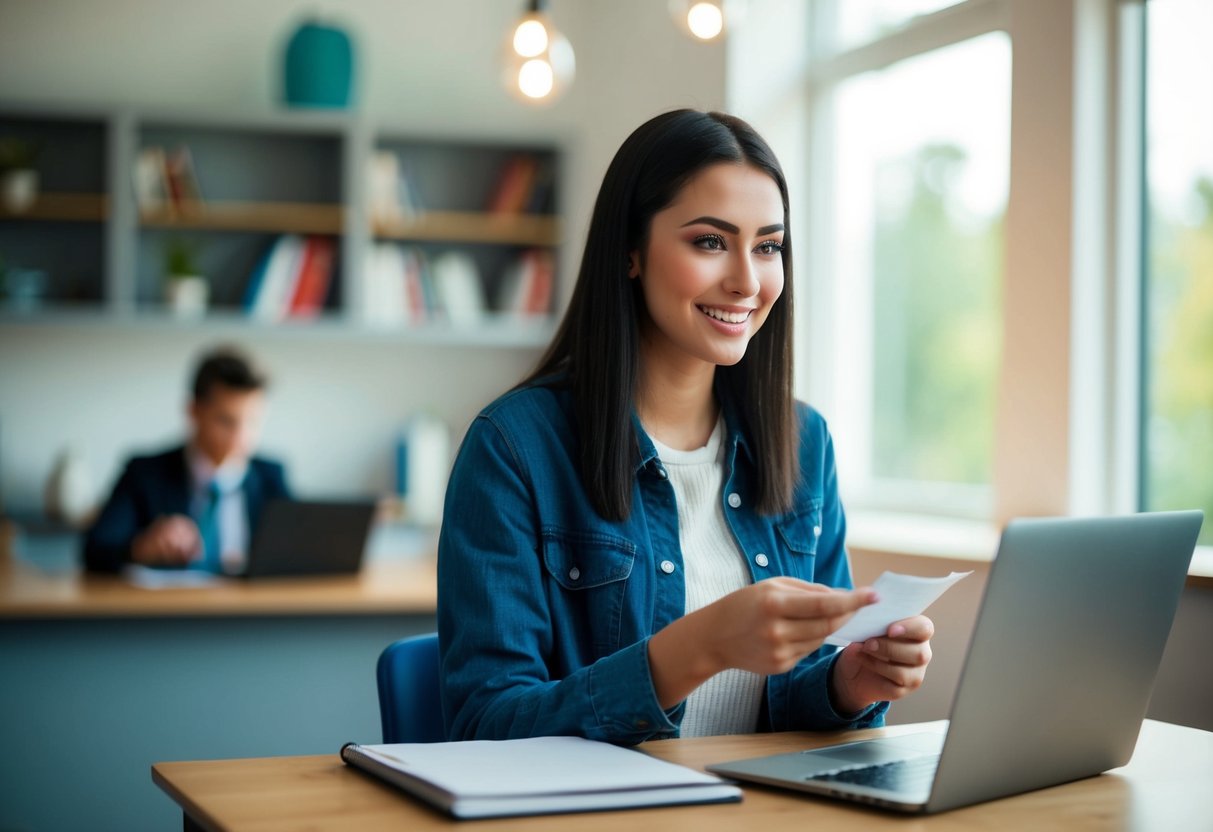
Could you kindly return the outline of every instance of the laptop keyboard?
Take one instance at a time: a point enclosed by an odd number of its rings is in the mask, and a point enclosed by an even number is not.
[[[806,780],[844,783],[900,792],[913,792],[924,791],[931,785],[939,762],[939,755],[915,758],[876,765],[832,771],[810,776]]]

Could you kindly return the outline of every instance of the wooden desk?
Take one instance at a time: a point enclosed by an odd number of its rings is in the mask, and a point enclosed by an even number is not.
[[[1106,775],[933,816],[905,816],[774,789],[746,785],[743,803],[480,821],[451,821],[404,794],[342,764],[336,755],[195,762],[160,763],[152,767],[152,780],[183,808],[186,829],[267,831],[306,828],[317,832],[347,830],[491,829],[497,831],[542,829],[616,830],[621,828],[706,831],[730,829],[787,830],[822,832],[863,829],[948,830],[1152,830],[1209,829],[1213,824],[1213,733],[1146,720],[1131,764]],[[841,735],[788,733],[650,742],[640,747],[655,756],[695,768],[714,762],[801,749],[837,741]],[[888,735],[918,730],[943,730],[943,722],[855,732],[854,737]]]
[[[1213,548],[1207,547],[1199,547],[1194,555],[1189,571],[1187,586],[1195,586],[1208,589],[1213,588]],[[1206,518],[1206,522],[1213,522],[1213,518]]]
[[[0,619],[97,618],[140,618],[174,616],[241,616],[433,614],[436,608],[436,568],[432,557],[368,563],[357,575],[298,578],[266,578],[253,581],[231,579],[214,586],[146,590],[132,585],[117,575],[90,575],[75,570],[66,574],[47,573],[17,560],[0,561]]]
[[[179,824],[179,813],[147,779],[147,767],[155,760],[310,754],[329,751],[352,737],[376,742],[380,732],[374,671],[379,652],[394,639],[435,630],[436,584],[433,559],[372,560],[358,576],[249,581],[202,588],[140,589],[115,576],[88,576],[76,571],[52,572],[16,557],[0,563],[0,709],[0,747],[24,751],[0,756],[0,829],[165,829]],[[63,756],[64,742],[73,745],[68,761]]]

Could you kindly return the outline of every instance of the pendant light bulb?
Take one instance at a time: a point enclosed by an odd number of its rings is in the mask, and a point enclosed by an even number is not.
[[[550,64],[544,60],[532,59],[525,62],[519,70],[518,79],[518,87],[523,94],[532,99],[542,99],[551,93],[554,86],[554,73]]]
[[[547,50],[549,43],[549,38],[547,30],[542,21],[534,17],[529,17],[518,24],[515,30],[513,38],[513,49],[520,57],[533,58]]]
[[[722,9],[718,6],[708,2],[696,2],[687,12],[687,25],[693,35],[702,40],[711,40],[720,35],[724,27],[724,19]]]
[[[508,92],[516,98],[529,104],[545,104],[556,100],[571,85],[575,72],[575,60],[572,48],[568,41],[553,25],[543,9],[545,4],[531,1],[527,11],[509,31],[503,50],[503,70],[502,81]]]
[[[669,12],[680,29],[691,38],[699,42],[717,42],[727,33],[728,28],[736,26],[743,7],[737,0],[668,0]]]

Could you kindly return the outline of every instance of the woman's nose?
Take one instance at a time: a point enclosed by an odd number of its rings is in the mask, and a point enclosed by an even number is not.
[[[748,252],[743,251],[738,253],[730,265],[729,273],[724,283],[724,288],[730,293],[739,297],[751,297],[757,294],[760,287],[752,257]]]

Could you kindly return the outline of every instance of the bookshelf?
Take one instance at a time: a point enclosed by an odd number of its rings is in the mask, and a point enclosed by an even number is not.
[[[336,204],[279,202],[207,202],[198,205],[174,209],[165,208],[140,211],[140,223],[146,229],[177,229],[337,235],[342,234],[343,222],[341,206]]]
[[[108,225],[110,218],[108,191],[111,172],[107,161],[110,150],[109,124],[104,113],[85,110],[74,112],[10,112],[0,108],[0,134],[2,138],[28,144],[34,148],[34,169],[38,172],[40,197],[22,210],[15,210],[0,199],[0,259],[7,270],[21,269],[21,283],[34,286],[47,297],[66,303],[95,304],[105,302],[104,280],[109,250]],[[5,287],[15,296],[19,290],[14,286]]]
[[[502,216],[478,212],[428,212],[414,219],[376,223],[373,228],[377,238],[416,242],[432,241],[550,247],[559,245],[560,226],[558,219],[552,216]]]
[[[50,221],[65,222],[102,222],[108,217],[108,200],[105,194],[61,193],[41,193],[32,206],[17,212],[0,203],[0,220],[16,222],[46,222]]]
[[[531,262],[539,250],[553,261],[562,241],[559,205],[561,146],[549,137],[426,136],[354,115],[288,111],[253,114],[0,103],[0,135],[37,143],[40,191],[35,203],[15,210],[0,204],[0,269],[35,271],[43,275],[41,296],[16,308],[0,283],[0,320],[142,327],[198,327],[227,336],[281,329],[286,337],[393,339],[407,343],[530,348],[542,346],[551,335],[556,292],[548,287],[528,293],[530,308],[511,307],[504,288],[517,282],[518,264]],[[283,315],[273,322],[250,316],[250,289],[285,237],[300,237],[307,251],[319,239],[330,256],[320,306],[305,322]],[[197,270],[208,279],[210,301],[204,318],[184,321],[171,315],[163,300],[167,254],[173,247],[196,252]],[[400,290],[411,303],[424,303],[426,314],[372,315],[384,302],[381,251],[391,248],[419,264],[425,289]],[[399,167],[394,210],[384,214],[374,180],[373,163],[388,158]],[[458,262],[475,292],[460,291],[458,302],[481,305],[470,318],[431,267]],[[157,193],[148,192],[148,170],[155,170]],[[163,157],[163,175],[153,164]]]

